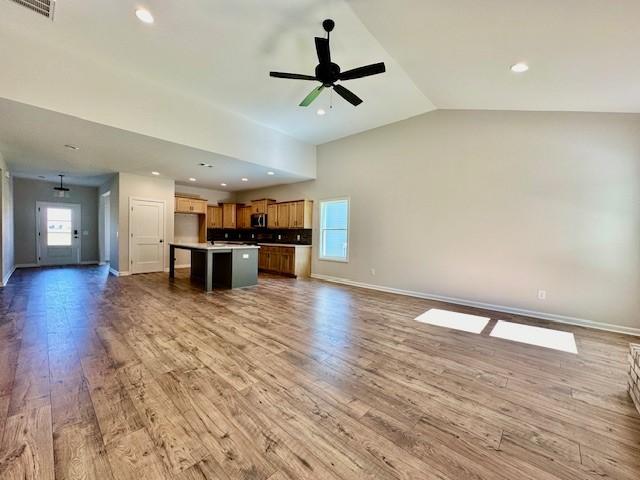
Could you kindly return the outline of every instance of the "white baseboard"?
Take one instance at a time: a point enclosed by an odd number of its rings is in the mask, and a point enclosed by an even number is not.
[[[189,264],[182,264],[178,265],[175,265],[174,268],[176,269],[180,269],[189,268],[192,266]],[[166,273],[170,272],[170,268],[169,267],[165,267],[163,271]]]
[[[335,283],[368,289],[431,300],[472,307],[531,317],[560,323],[637,336],[640,336],[640,328],[628,327],[604,323],[586,319],[529,310],[462,299],[458,298],[420,292],[411,291],[365,283],[337,277],[312,273],[311,277],[317,279]]]
[[[65,265],[40,265],[36,263],[29,263],[27,264],[18,264],[14,267],[17,268],[33,268],[42,266],[44,267],[67,266]],[[99,265],[100,263],[99,261],[95,260],[91,260],[89,261],[80,261],[78,265]],[[75,264],[72,264],[68,266],[72,266]]]
[[[114,269],[110,267],[109,270],[110,274],[111,274],[117,277],[125,276],[129,276],[131,272],[127,271],[119,271]]]
[[[16,270],[16,266],[14,265],[10,271],[8,273],[2,280],[2,282],[0,282],[0,287],[2,287],[6,286],[10,278],[15,271]]]

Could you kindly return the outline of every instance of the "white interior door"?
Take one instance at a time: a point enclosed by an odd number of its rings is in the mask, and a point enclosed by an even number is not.
[[[80,263],[81,235],[81,207],[77,204],[73,204],[42,202],[37,202],[38,260],[38,265],[64,265]]]
[[[146,273],[164,271],[164,266],[164,202],[150,200],[130,199],[130,255],[131,273]]]

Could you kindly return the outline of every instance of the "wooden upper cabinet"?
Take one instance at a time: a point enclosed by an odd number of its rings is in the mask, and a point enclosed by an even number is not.
[[[312,220],[313,202],[309,200],[301,200],[299,201],[278,203],[268,205],[267,210],[267,227],[280,229],[295,228],[303,228],[307,229],[312,228]]]
[[[191,201],[192,213],[202,214],[206,214],[207,212],[207,204],[206,200],[195,200],[195,199]]]
[[[222,213],[222,207],[218,206],[207,206],[207,228],[223,228]]]
[[[268,205],[267,216],[267,228],[278,228],[277,224],[278,212],[278,206],[275,204],[270,204],[272,205]]]
[[[251,228],[251,216],[252,206],[237,206],[237,228],[242,229],[247,229]]]
[[[206,200],[185,197],[175,196],[175,212],[178,213],[207,214],[207,204]]]
[[[277,228],[289,228],[289,203],[281,203],[277,205],[277,218],[276,222]]]
[[[312,217],[313,201],[302,200],[289,203],[289,228],[312,228]]]
[[[237,205],[230,203],[226,203],[222,205],[222,212],[223,228],[234,229],[237,225]]]
[[[175,197],[175,212],[184,213],[190,213],[190,199],[181,197]]]
[[[272,204],[276,203],[275,200],[269,199],[261,199],[259,200],[252,200],[250,208],[250,214],[267,213],[268,215],[268,206]]]

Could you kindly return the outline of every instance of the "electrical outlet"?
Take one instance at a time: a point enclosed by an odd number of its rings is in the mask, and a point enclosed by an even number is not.
[[[371,268],[370,271],[371,275],[374,276],[376,275],[376,271],[375,268]]]
[[[255,237],[255,235],[253,234],[251,234],[251,238],[254,239]]]
[[[228,237],[228,233],[225,233],[225,236],[224,236],[226,240]]]
[[[281,240],[281,236],[282,235],[278,234],[277,239],[280,240]]]
[[[299,241],[301,240],[301,235],[297,235],[296,237],[298,242]]]
[[[546,300],[546,290],[538,290],[537,298],[540,300]]]

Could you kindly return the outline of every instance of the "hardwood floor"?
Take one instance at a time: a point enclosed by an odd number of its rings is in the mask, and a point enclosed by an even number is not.
[[[434,306],[474,314],[479,310],[313,281],[261,275],[259,287],[205,294],[191,286],[183,270],[172,284],[165,273],[111,278],[103,267],[18,270],[0,296],[0,478],[5,479],[367,479],[640,479],[640,419],[627,395],[625,357],[631,337],[482,311],[493,319],[480,336],[414,322],[412,318]],[[488,337],[497,318],[575,332],[579,353],[575,355]]]

